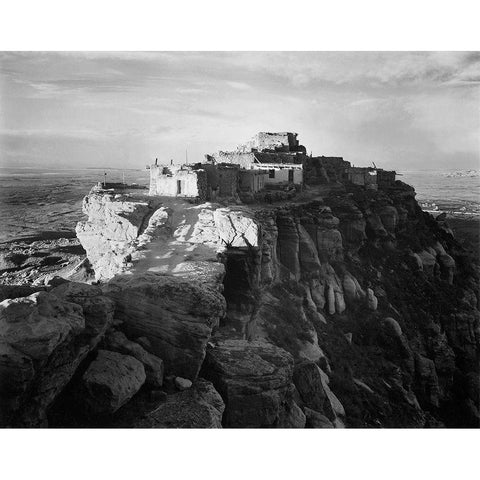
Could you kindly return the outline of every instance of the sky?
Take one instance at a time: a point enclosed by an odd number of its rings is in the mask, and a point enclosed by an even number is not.
[[[202,161],[205,153],[233,149],[260,131],[293,131],[313,155],[340,156],[358,166],[375,164],[379,167],[401,170],[451,170],[480,168],[480,52],[122,52],[2,52],[0,56],[0,167],[78,168],[89,167],[143,168],[158,158],[160,163],[183,163],[187,152],[189,162]]]

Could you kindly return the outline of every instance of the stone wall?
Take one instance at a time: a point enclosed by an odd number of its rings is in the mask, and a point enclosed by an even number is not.
[[[341,157],[329,157],[322,156],[318,157],[306,157],[303,163],[304,167],[306,183],[309,184],[325,184],[338,182],[342,182],[346,180],[346,172],[350,167],[350,163],[346,161]]]
[[[258,165],[255,166],[269,172],[265,177],[265,185],[272,184],[293,183],[299,185],[303,183],[303,170],[300,165],[292,164],[289,165],[287,164],[280,165],[276,164],[264,164]],[[290,172],[293,172],[293,182],[290,182]]]
[[[198,164],[194,166],[194,168],[205,172],[206,186],[206,198],[212,200],[218,197],[233,197],[237,194],[239,183],[239,174],[240,166],[233,164]]]
[[[264,189],[268,174],[258,170],[239,170],[239,188],[241,191],[255,193],[260,191]]]
[[[295,152],[300,151],[305,152],[305,147],[299,145],[296,133],[288,132],[278,132],[274,133],[268,132],[259,132],[249,141],[238,146],[237,150],[241,152],[248,152],[255,151],[262,152],[266,151],[283,152]]]
[[[379,188],[385,188],[391,186],[395,183],[396,176],[396,172],[394,171],[387,171],[380,169],[378,170],[377,171],[377,184]]]
[[[228,166],[218,166],[218,183],[219,191],[218,193],[220,197],[233,197],[237,194],[238,190],[239,178],[239,166],[230,165]]]
[[[181,168],[158,166],[152,165],[150,169],[150,195],[166,196],[173,197],[181,197],[206,199],[208,191],[207,184],[207,173],[203,170],[194,170],[190,168]]]
[[[354,184],[364,186],[371,189],[377,189],[377,170],[367,167],[351,167],[348,171],[348,180]]]
[[[216,153],[208,158],[213,158],[216,163],[236,164],[243,168],[251,168],[251,164],[255,163],[255,158],[253,153],[229,152],[221,152]]]
[[[290,164],[302,164],[308,157],[301,153],[297,152],[293,153],[279,152],[255,152],[255,159],[260,163],[267,163]]]

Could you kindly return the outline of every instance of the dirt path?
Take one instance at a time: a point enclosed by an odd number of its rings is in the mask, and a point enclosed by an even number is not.
[[[210,204],[193,205],[180,199],[166,199],[161,206],[171,208],[171,236],[161,235],[147,244],[145,249],[140,251],[140,256],[130,271],[136,273],[148,271],[188,277],[205,273],[205,263],[217,262],[217,246],[215,238],[203,237],[201,235],[204,221],[200,216],[203,210],[210,208]],[[213,265],[210,269],[217,270]]]

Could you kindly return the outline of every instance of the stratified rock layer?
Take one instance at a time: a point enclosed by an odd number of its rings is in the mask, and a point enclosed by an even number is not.
[[[0,420],[2,424],[10,425],[39,426],[46,423],[46,416],[48,408],[69,382],[81,362],[96,345],[113,318],[113,303],[102,295],[98,287],[72,284],[71,288],[64,288],[59,296],[59,292],[39,292],[26,297],[7,300],[0,303],[0,379],[2,383],[2,394],[0,404]]]
[[[209,348],[202,372],[203,376],[211,381],[222,397],[225,403],[224,425],[230,427],[268,427],[278,421],[281,406],[291,382],[293,367],[293,359],[285,350],[264,342],[249,342],[241,340],[226,340],[216,344],[214,348]]]
[[[214,288],[185,281],[169,276],[148,272],[143,274],[118,276],[104,286],[104,293],[115,301],[116,308],[115,315],[122,323],[121,328],[131,337],[147,337],[151,346],[151,352],[164,360],[166,372],[193,380],[197,375],[204,358],[206,345],[214,326],[218,325],[219,319],[225,314],[225,298]]]

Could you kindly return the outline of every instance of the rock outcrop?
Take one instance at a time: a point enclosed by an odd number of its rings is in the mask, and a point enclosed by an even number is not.
[[[316,428],[373,427],[476,426],[480,423],[478,400],[480,335],[478,271],[443,219],[438,222],[419,208],[412,188],[399,181],[369,189],[347,183],[341,169],[311,168],[322,182],[316,190],[307,185],[301,196],[283,195],[285,202],[245,205],[205,204],[94,188],[83,203],[88,219],[76,228],[100,284],[96,286],[55,280],[37,287],[0,289],[0,381],[4,393],[0,400],[1,424],[13,425],[94,426],[140,426],[156,428],[237,427]],[[28,262],[28,258],[5,256],[1,260],[8,271],[15,261]]]
[[[35,293],[29,296],[6,300],[0,303],[0,335],[1,339],[0,376],[2,387],[0,422],[4,425],[40,426],[46,424],[47,411],[49,407],[70,381],[79,365],[96,346],[113,318],[113,302],[101,295],[101,290],[94,286],[72,284],[70,289],[64,288],[62,292],[56,291]],[[68,291],[68,295],[62,295]]]
[[[159,388],[163,386],[164,369],[164,365],[162,360],[156,356],[146,351],[142,346],[135,342],[130,341],[121,331],[111,330],[107,334],[104,340],[104,347],[105,349],[134,357],[142,363],[144,367],[146,376],[146,383],[153,388]]]
[[[99,350],[96,358],[89,366],[83,375],[78,394],[83,398],[84,407],[88,414],[99,415],[112,414],[131,399],[144,383],[146,378],[144,366],[140,361],[131,356],[104,350]]]
[[[133,426],[143,428],[222,428],[222,417],[225,407],[222,398],[210,382],[199,378],[194,383],[192,387],[187,390],[171,395],[167,396],[166,400],[137,423]]]
[[[303,362],[295,366],[293,378],[294,383],[302,401],[305,406],[327,417],[335,427],[343,427],[345,418],[345,410],[340,402],[330,389],[328,376],[314,362]]]
[[[170,276],[148,272],[143,274],[118,276],[103,287],[104,294],[115,301],[115,317],[122,322],[119,328],[132,338],[146,337],[151,345],[150,352],[163,360],[166,372],[193,380],[197,376],[204,358],[206,346],[213,330],[225,313],[225,300],[218,290],[209,286],[189,282]]]
[[[113,192],[105,191],[95,186],[83,200],[83,212],[89,217],[86,221],[78,223],[76,229],[77,236],[87,253],[88,258],[94,269],[96,280],[107,280],[127,269],[132,255],[142,244],[141,234],[146,230],[150,230],[150,235],[167,233],[169,229],[169,210],[160,206],[160,202],[153,197],[122,195]]]
[[[226,340],[218,342],[214,347],[208,348],[207,355],[202,370],[202,376],[211,381],[225,402],[224,425],[230,427],[262,427],[273,426],[279,419],[281,407],[291,383],[293,367],[293,359],[286,351],[265,342],[249,342],[242,340]]]

